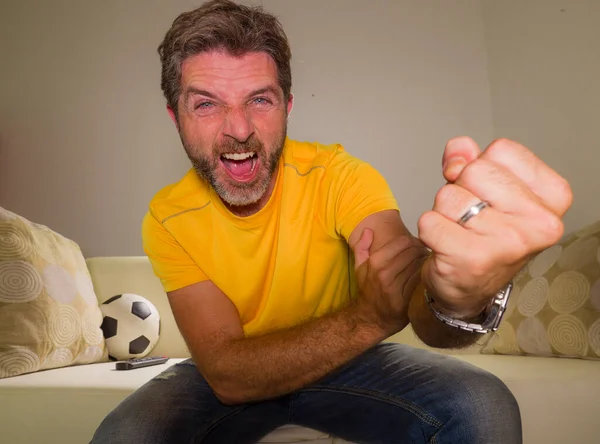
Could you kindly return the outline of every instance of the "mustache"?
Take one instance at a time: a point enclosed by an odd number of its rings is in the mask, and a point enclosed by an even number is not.
[[[253,136],[252,136],[244,142],[240,142],[234,139],[225,139],[225,141],[218,143],[216,143],[214,147],[216,152],[220,155],[226,153],[241,153],[251,151],[258,153],[260,152],[264,152],[264,146],[260,140]]]

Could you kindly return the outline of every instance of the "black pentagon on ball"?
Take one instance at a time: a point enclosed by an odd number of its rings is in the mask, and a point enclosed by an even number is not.
[[[105,340],[106,339],[110,338],[116,335],[117,333],[118,328],[117,324],[117,320],[111,317],[107,316],[105,316],[100,327],[102,329]]]
[[[139,302],[133,302],[132,305],[131,313],[136,316],[142,319],[142,320],[145,319],[150,316],[152,312],[150,308],[146,303],[137,301]]]
[[[130,342],[129,347],[129,353],[134,355],[143,353],[146,349],[149,346],[150,342],[145,336],[141,336]]]

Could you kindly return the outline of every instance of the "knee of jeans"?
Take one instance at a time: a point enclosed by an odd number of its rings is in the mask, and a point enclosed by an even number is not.
[[[490,373],[483,372],[477,377],[473,378],[473,382],[468,389],[469,396],[472,400],[474,406],[481,410],[488,412],[509,411],[514,414],[519,412],[519,407],[516,399],[506,384],[496,376]]]
[[[160,437],[167,435],[165,418],[159,418],[158,409],[155,416],[141,414],[140,409],[126,403],[122,403],[106,415],[97,428],[91,440],[90,444],[114,444],[140,442],[151,444],[155,444],[162,441],[156,440]]]
[[[90,444],[103,444],[127,442],[136,435],[134,424],[128,423],[125,419],[128,415],[120,415],[118,409],[110,412],[102,421],[96,430],[91,440]]]
[[[452,408],[452,415],[459,426],[465,429],[465,436],[478,436],[474,442],[483,443],[517,443],[521,442],[522,429],[520,409],[516,398],[504,382],[491,373],[482,371],[473,373],[471,377],[464,380],[461,390],[455,392]]]

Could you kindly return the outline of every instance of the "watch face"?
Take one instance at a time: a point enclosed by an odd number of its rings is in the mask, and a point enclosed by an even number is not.
[[[497,294],[491,306],[490,311],[486,319],[483,324],[485,328],[491,329],[493,331],[497,330],[502,319],[507,305],[509,297],[512,291],[513,286],[512,282]]]

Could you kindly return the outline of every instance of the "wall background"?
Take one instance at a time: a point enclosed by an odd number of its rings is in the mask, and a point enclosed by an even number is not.
[[[595,0],[485,0],[483,6],[490,86],[495,134],[517,140],[534,150],[544,161],[568,179],[574,192],[574,204],[564,219],[568,231],[600,219],[600,6],[600,2]]]
[[[446,140],[457,135],[470,135],[484,147],[496,137],[512,137],[526,144],[574,184],[575,202],[566,219],[568,232],[600,217],[599,144],[593,131],[598,125],[600,62],[600,3],[590,0],[502,0],[430,0],[364,1],[345,0],[247,0],[249,4],[261,3],[281,18],[292,46],[295,104],[288,131],[292,138],[342,144],[351,152],[373,164],[385,175],[399,200],[405,222],[415,234],[418,217],[432,205],[435,192],[442,186],[441,157]],[[0,75],[0,205],[57,231],[79,243],[85,255],[141,255],[140,224],[151,196],[163,186],[177,180],[190,166],[166,111],[159,84],[160,70],[156,48],[175,16],[198,5],[199,1],[113,0],[101,2],[25,0],[0,4],[0,51],[4,63]]]

